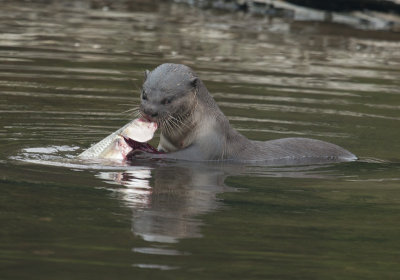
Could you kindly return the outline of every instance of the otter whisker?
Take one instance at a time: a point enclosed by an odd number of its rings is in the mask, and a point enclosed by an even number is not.
[[[138,118],[141,117],[141,113],[139,107],[135,107],[130,109],[129,109],[120,113],[121,114],[125,114],[130,113],[128,114],[134,118]]]
[[[178,131],[183,129],[182,128],[182,127],[186,127],[186,128],[190,129],[190,126],[184,122],[183,121],[182,119],[178,117],[178,118],[175,117],[171,115],[170,117],[170,121],[173,125]]]
[[[123,114],[131,112],[136,112],[140,109],[136,108],[133,108],[126,110],[120,113]]]
[[[168,121],[167,123],[167,118],[164,117],[159,119],[158,118],[157,123],[158,125],[162,131],[163,132],[165,132],[169,134],[170,129],[169,126]]]
[[[188,123],[184,121],[190,119],[190,117],[189,119],[190,114],[186,116],[179,115],[176,117],[175,117],[171,115],[171,120],[173,120],[177,127],[178,128],[180,128],[182,126],[186,127],[188,129],[192,128],[191,127],[192,122]]]
[[[138,107],[138,104],[136,103],[120,103],[116,105],[123,106]]]
[[[172,131],[176,133],[177,132],[179,132],[179,123],[173,119],[171,118],[169,121],[169,123],[172,129]]]
[[[138,111],[134,111],[133,113],[132,111],[132,116],[135,118],[141,118],[142,116],[140,112]]]
[[[169,119],[164,119],[165,129],[166,127],[167,134],[172,134],[173,132],[173,128],[172,124],[167,120]]]

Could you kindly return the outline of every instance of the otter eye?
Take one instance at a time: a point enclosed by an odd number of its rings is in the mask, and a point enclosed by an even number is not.
[[[147,100],[147,95],[145,91],[143,89],[142,94],[142,100]]]
[[[172,98],[166,98],[162,100],[161,103],[163,105],[170,104],[172,102]]]

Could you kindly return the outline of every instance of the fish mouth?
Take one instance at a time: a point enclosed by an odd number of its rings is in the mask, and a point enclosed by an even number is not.
[[[149,144],[136,141],[128,137],[124,136],[121,135],[126,143],[129,144],[127,145],[133,149],[128,153],[127,157],[135,151],[141,151],[153,154],[159,154],[164,153],[159,151],[158,150]]]

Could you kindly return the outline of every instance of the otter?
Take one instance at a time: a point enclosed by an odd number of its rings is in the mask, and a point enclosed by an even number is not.
[[[197,161],[215,160],[222,161],[228,160],[233,161],[267,161],[288,164],[307,163],[318,163],[352,161],[358,159],[354,154],[336,145],[319,140],[304,138],[288,138],[266,141],[256,141],[248,139],[231,126],[228,120],[218,106],[202,81],[190,67],[184,65],[167,63],[157,67],[152,71],[145,70],[145,78],[140,96],[141,100],[139,111],[142,116],[148,120],[157,123],[161,131],[158,149],[163,154],[151,154],[140,152],[135,153],[134,157],[157,158]]]

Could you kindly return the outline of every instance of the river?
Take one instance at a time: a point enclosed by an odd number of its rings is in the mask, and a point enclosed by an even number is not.
[[[400,277],[400,140],[400,33],[363,30],[332,23],[295,21],[202,9],[164,1],[61,1],[0,1],[0,185],[0,279],[335,279],[394,279]],[[182,63],[192,67],[204,82],[234,127],[251,139],[266,140],[293,136],[314,138],[338,144],[361,158],[355,162],[326,165],[288,167],[218,163],[201,163],[146,161],[129,164],[80,164],[70,161],[79,153],[132,119],[129,110],[139,104],[139,94],[145,71],[165,62]],[[157,136],[151,143],[157,145]]]

